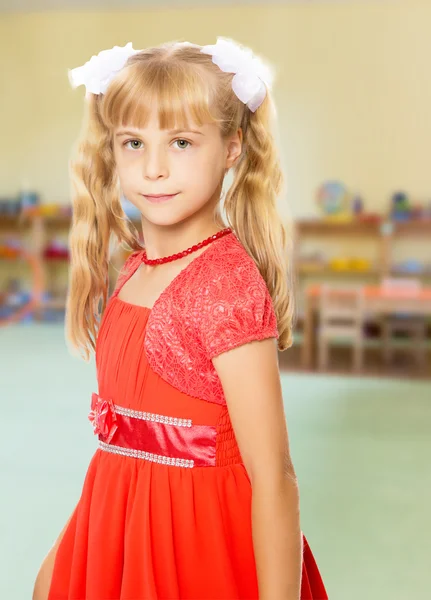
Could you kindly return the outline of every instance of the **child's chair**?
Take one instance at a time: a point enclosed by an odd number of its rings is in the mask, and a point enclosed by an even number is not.
[[[320,315],[320,331],[318,345],[318,362],[319,370],[323,371],[327,369],[329,356],[329,344],[331,340],[347,340],[353,342],[353,368],[355,372],[360,372],[363,367],[363,358],[364,292],[362,286],[339,286],[323,284],[321,290],[319,311]]]
[[[383,355],[386,363],[389,364],[393,358],[394,346],[394,336],[398,333],[403,333],[408,335],[412,344],[412,352],[416,360],[416,364],[421,368],[426,367],[426,349],[427,319],[423,316],[411,314],[402,311],[402,300],[400,300],[400,311],[389,313],[384,315],[381,322],[382,326]],[[420,279],[395,277],[396,278],[385,278],[382,283],[382,286],[389,295],[392,291],[402,292],[407,298],[413,296],[421,290],[422,284]]]

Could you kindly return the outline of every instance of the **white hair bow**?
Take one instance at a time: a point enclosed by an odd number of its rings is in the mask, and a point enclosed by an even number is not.
[[[273,69],[257,57],[253,55],[252,51],[227,38],[218,37],[216,45],[206,45],[201,48],[201,52],[212,56],[212,60],[222,71],[235,73],[232,82],[232,88],[237,97],[248,106],[251,111],[255,112],[265,98],[267,91],[272,86],[274,75]],[[115,46],[110,49],[101,51],[82,66],[69,70],[69,79],[73,88],[85,84],[87,94],[105,94],[111,81],[125,65],[129,57],[141,51],[133,49],[131,41],[123,47]],[[189,46],[200,47],[187,41],[175,44],[179,46]]]
[[[69,79],[72,87],[76,87],[80,85],[85,85],[87,93],[90,92],[97,95],[106,93],[106,89],[111,81],[124,66],[127,62],[128,58],[139,51],[133,49],[131,41],[126,46],[122,47],[116,46],[110,49],[99,52],[99,54],[94,56],[82,66],[69,70]]]
[[[214,45],[209,45],[202,47],[201,52],[207,54],[212,55],[212,60],[222,71],[235,73],[232,82],[232,87],[234,92],[241,101],[247,105],[252,112],[256,111],[263,101],[267,93],[267,89],[271,89],[274,77],[274,71],[269,65],[264,63],[261,59],[254,55],[250,49],[241,46],[234,41],[227,38],[217,37],[217,43]]]

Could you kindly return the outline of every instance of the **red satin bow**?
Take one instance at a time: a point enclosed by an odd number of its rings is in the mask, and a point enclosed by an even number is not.
[[[111,399],[103,399],[96,393],[92,394],[91,410],[88,416],[89,420],[93,423],[94,434],[103,436],[103,442],[110,443],[118,427],[116,423],[117,419],[113,403]]]

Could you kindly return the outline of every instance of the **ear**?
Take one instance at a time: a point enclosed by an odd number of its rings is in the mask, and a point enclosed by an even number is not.
[[[243,131],[240,127],[235,134],[228,138],[227,145],[227,154],[225,167],[228,171],[232,167],[242,152]]]

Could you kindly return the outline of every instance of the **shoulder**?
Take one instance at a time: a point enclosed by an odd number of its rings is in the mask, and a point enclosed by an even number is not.
[[[196,282],[201,290],[208,299],[226,296],[228,292],[239,292],[229,297],[230,300],[239,300],[242,293],[251,288],[264,295],[269,294],[266,284],[255,262],[235,235],[231,234],[227,238],[224,244],[220,244],[202,265]]]
[[[277,321],[271,296],[264,280],[255,262],[250,256],[237,238],[232,238],[220,251],[214,252],[201,271],[197,282],[199,289],[196,290],[197,306],[199,314],[200,336],[208,357],[211,358],[224,351],[247,342],[272,337],[278,338]]]
[[[118,294],[122,286],[128,278],[129,274],[136,264],[139,259],[140,251],[132,251],[125,260],[118,274],[117,278],[112,295],[114,296]]]
[[[124,275],[127,276],[130,271],[133,267],[140,259],[141,255],[141,251],[137,250],[136,251],[132,251],[127,257],[124,262],[121,268],[120,275]]]

